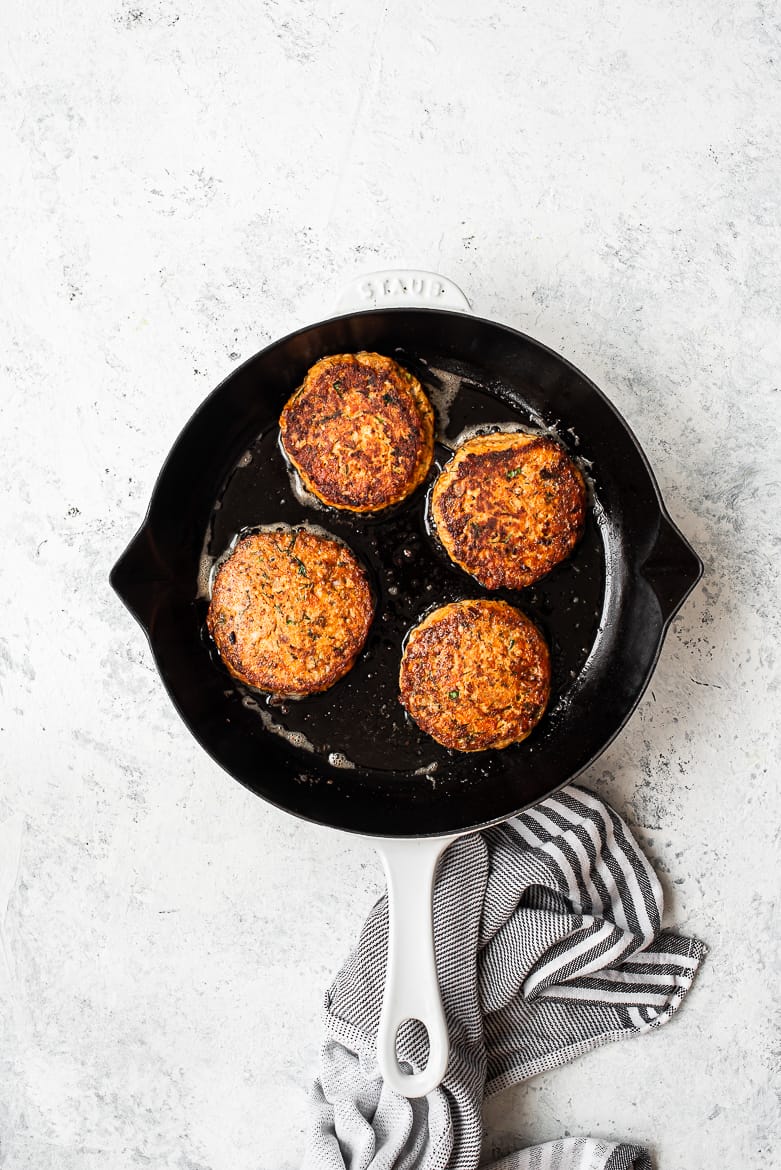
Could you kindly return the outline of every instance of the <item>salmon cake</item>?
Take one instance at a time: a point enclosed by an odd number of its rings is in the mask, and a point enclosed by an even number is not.
[[[431,466],[434,446],[434,411],[418,380],[392,359],[375,353],[364,352],[326,357],[316,363],[308,372],[301,387],[290,398],[282,411],[280,426],[283,449],[309,491],[328,506],[360,513],[377,512],[405,499],[423,482]]]
[[[488,589],[520,589],[534,583],[569,556],[584,530],[588,495],[581,472],[560,443],[546,435],[502,432],[472,438],[460,446],[435,482],[430,507],[437,534],[451,559]]]
[[[400,673],[400,701],[420,728],[444,746],[464,753],[504,747],[524,740],[541,719],[550,697],[551,666],[548,646],[536,626],[520,611],[504,601],[466,600],[445,605],[429,614],[410,634],[403,654]]]
[[[350,549],[335,539],[306,528],[279,526],[245,536],[221,565],[214,580],[206,624],[223,662],[234,677],[259,690],[290,697],[300,697],[328,689],[351,669],[364,644],[373,617],[374,603],[366,573]]]

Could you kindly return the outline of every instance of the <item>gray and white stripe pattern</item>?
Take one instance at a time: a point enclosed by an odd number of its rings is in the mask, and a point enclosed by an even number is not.
[[[326,995],[321,1074],[314,1087],[305,1170],[475,1170],[480,1158],[483,1098],[613,1040],[658,1028],[673,1015],[691,984],[705,951],[703,944],[662,929],[662,891],[656,875],[619,816],[603,802],[582,788],[571,786],[515,819],[453,843],[442,858],[435,886],[434,916],[437,965],[451,1040],[451,1058],[443,1085],[423,1100],[407,1101],[384,1086],[376,1068],[375,1045],[387,954],[387,905],[383,897],[369,914],[354,951]],[[640,1170],[651,1166],[646,1153],[636,1147],[583,1138],[564,1140],[514,1154],[494,1166],[498,1170]],[[398,1051],[415,1069],[426,1065],[427,1039],[421,1026],[410,1023],[399,1034]]]
[[[578,1138],[559,1140],[510,1155],[493,1164],[492,1170],[650,1170],[651,1162],[646,1152],[640,1148],[623,1144],[619,1145],[596,1139]]]

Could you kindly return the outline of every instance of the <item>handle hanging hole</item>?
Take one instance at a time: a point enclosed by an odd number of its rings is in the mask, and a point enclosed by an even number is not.
[[[428,1063],[430,1048],[429,1035],[425,1025],[421,1020],[414,1018],[407,1018],[399,1023],[396,1031],[395,1042],[395,1051],[397,1060],[400,1064],[413,1065],[415,1069],[422,1071]]]

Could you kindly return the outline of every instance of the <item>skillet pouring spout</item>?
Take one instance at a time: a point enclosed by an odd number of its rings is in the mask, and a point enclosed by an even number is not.
[[[145,523],[135,535],[112,569],[109,578],[111,586],[147,634],[151,636],[156,614],[159,610],[163,599],[175,582],[170,569],[161,555],[150,527]]]
[[[657,599],[665,626],[671,621],[702,576],[703,568],[701,560],[667,514],[662,513],[657,536],[650,554],[642,568],[642,574],[651,586]]]

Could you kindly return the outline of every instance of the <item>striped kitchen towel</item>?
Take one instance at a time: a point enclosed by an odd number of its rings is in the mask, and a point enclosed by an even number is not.
[[[581,787],[571,786],[509,822],[456,841],[442,857],[435,886],[434,918],[437,965],[451,1040],[451,1057],[443,1084],[426,1098],[408,1101],[384,1085],[376,1066],[375,1046],[387,955],[387,905],[383,896],[365,922],[355,950],[327,992],[321,1070],[313,1091],[305,1170],[474,1170],[480,1162],[483,1098],[612,1041],[650,1031],[670,1020],[687,992],[706,950],[702,944],[662,928],[662,890],[656,875],[619,816],[606,804]],[[589,1138],[567,1139],[515,1153],[493,1166],[498,1170],[644,1170],[652,1165],[645,1150],[623,1144]],[[422,1026],[409,1021],[399,1031],[398,1053],[415,1071],[425,1065],[427,1042]]]

